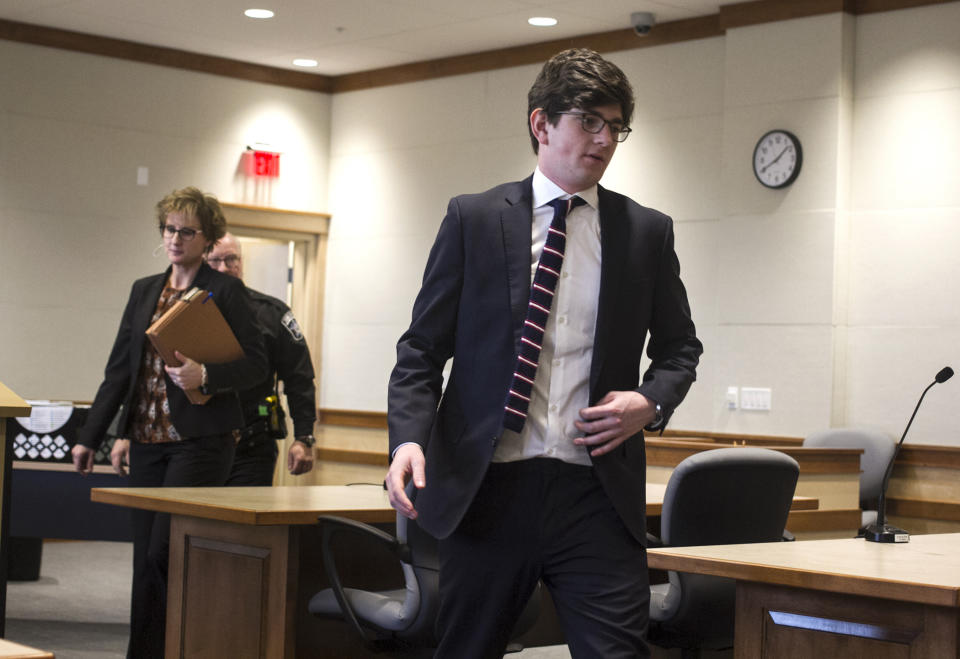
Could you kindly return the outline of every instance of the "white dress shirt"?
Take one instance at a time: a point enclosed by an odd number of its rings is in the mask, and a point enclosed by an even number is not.
[[[601,252],[597,186],[575,193],[587,203],[573,209],[566,219],[566,244],[563,264],[547,325],[526,422],[521,433],[506,430],[495,451],[493,462],[507,462],[539,457],[549,457],[576,464],[591,465],[587,449],[573,444],[573,439],[583,435],[573,424],[580,418],[579,411],[589,404],[589,380],[596,323],[601,271]],[[557,198],[573,197],[551,181],[537,168],[533,177],[533,213],[530,267],[532,282],[553,216],[553,208],[547,204]]]

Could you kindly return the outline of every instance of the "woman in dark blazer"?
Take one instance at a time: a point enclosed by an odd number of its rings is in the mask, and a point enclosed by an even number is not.
[[[122,462],[129,462],[131,487],[223,486],[232,466],[236,430],[244,426],[237,392],[246,389],[267,377],[267,364],[261,337],[255,327],[245,287],[238,279],[219,273],[205,264],[203,257],[225,233],[226,222],[217,199],[191,187],[172,192],[157,204],[157,220],[170,267],[163,273],[138,280],[133,285],[105,371],[105,375],[72,453],[75,468],[83,475],[92,472],[95,453],[115,415],[120,411],[117,435],[132,440],[111,456],[117,472],[124,473]],[[166,587],[169,541],[169,515],[134,509],[134,572],[128,657],[139,659],[164,656]],[[201,364],[178,351],[179,365],[165,364],[144,334],[147,328],[193,286],[209,291],[243,348],[245,358],[225,364]],[[198,388],[212,396],[205,405],[192,405],[184,391]]]

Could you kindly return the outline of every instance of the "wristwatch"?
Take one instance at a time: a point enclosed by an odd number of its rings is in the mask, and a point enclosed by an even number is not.
[[[652,431],[657,431],[662,428],[664,420],[662,409],[660,403],[654,403],[655,407],[655,419],[645,427],[645,430]]]
[[[296,436],[295,441],[301,442],[308,448],[312,448],[315,444],[315,438],[311,435],[306,435],[304,436]]]

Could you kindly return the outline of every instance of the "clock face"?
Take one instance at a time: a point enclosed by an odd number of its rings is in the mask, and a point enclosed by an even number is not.
[[[753,170],[756,177],[763,185],[772,188],[782,188],[791,184],[799,174],[802,162],[802,152],[800,142],[796,136],[786,130],[771,130],[761,137],[755,148],[753,156]]]

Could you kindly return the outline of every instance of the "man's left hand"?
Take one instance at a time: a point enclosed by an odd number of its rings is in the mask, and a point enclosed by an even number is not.
[[[610,391],[595,406],[582,409],[580,415],[582,420],[575,421],[576,427],[586,436],[574,439],[574,444],[587,447],[593,457],[601,456],[615,449],[630,437],[639,432],[656,418],[656,409],[654,404],[644,396],[634,391]]]
[[[298,441],[294,441],[288,452],[287,466],[290,474],[295,475],[305,474],[311,471],[313,467],[314,459],[313,449]]]

